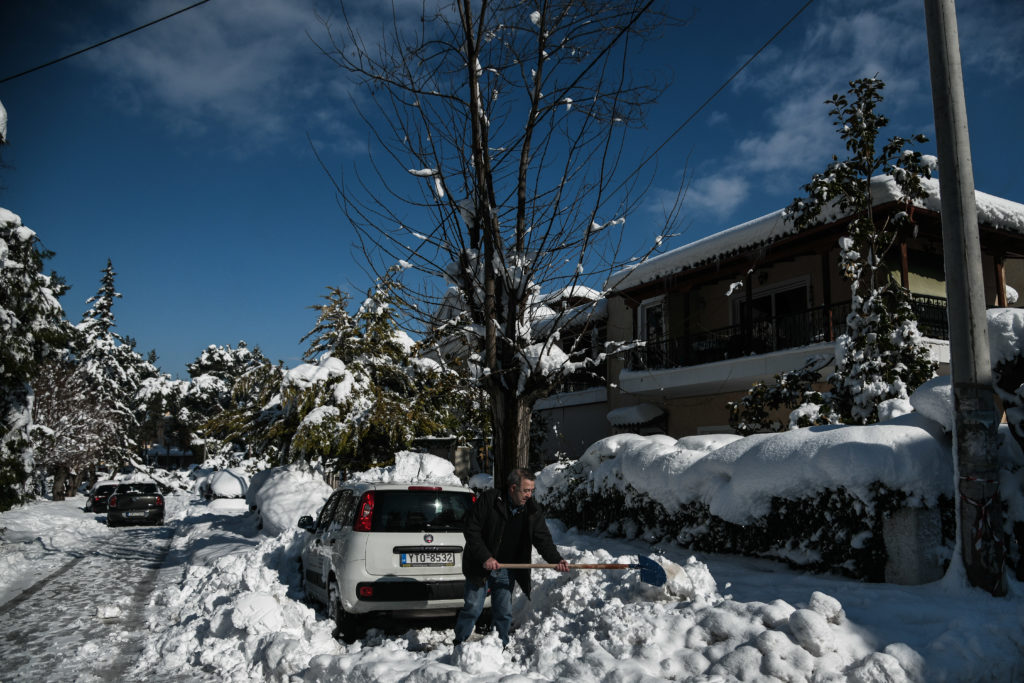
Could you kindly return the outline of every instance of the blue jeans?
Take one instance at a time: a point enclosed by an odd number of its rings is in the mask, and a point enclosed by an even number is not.
[[[507,569],[500,569],[490,573],[484,585],[480,586],[468,579],[465,583],[464,605],[459,611],[455,626],[455,643],[466,641],[472,633],[476,622],[483,610],[488,588],[491,592],[491,607],[493,624],[504,645],[508,644],[511,621],[511,606],[514,583]]]

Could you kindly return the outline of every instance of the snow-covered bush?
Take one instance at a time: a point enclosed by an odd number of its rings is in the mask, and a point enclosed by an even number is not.
[[[689,437],[676,441],[664,436],[615,435],[593,444],[576,463],[551,465],[538,476],[538,497],[555,517],[580,528],[603,529],[632,538],[642,529],[649,540],[673,539],[694,549],[772,557],[815,570],[826,570],[874,580],[882,579],[887,557],[881,526],[888,515],[901,508],[939,509],[942,520],[943,547],[935,549],[936,558],[948,557],[953,541],[954,519],[951,441],[940,424],[914,412],[872,426],[826,426],[744,437]],[[1001,455],[1004,462],[1020,461],[1020,451],[1004,428]]]

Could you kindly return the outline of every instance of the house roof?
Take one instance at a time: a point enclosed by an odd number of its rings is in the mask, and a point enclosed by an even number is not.
[[[697,267],[738,252],[773,242],[783,237],[798,232],[793,223],[784,219],[784,209],[774,212],[701,239],[651,258],[641,263],[616,272],[604,283],[607,292],[621,291]],[[1024,234],[1024,204],[976,191],[976,201],[979,223],[998,229]],[[873,205],[878,206],[895,201],[900,197],[893,177],[881,174],[871,179]],[[923,179],[923,186],[929,195],[925,198],[914,203],[921,208],[940,213],[941,203],[938,179]],[[841,217],[836,210],[830,215],[822,214],[826,222]]]

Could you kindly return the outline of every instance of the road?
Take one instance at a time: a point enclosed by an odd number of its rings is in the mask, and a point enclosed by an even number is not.
[[[34,582],[0,606],[0,679],[6,682],[27,681],[73,681],[182,680],[171,672],[139,671],[135,666],[150,613],[149,597],[158,581],[180,574],[181,567],[168,560],[168,551],[174,531],[170,526],[120,528],[82,537],[83,544],[72,550],[48,549],[61,564],[51,573],[32,578]],[[104,531],[103,515],[91,516]]]

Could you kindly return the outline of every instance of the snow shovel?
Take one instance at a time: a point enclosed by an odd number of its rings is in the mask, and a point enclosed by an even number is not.
[[[569,570],[594,569],[640,569],[640,581],[656,586],[663,586],[666,582],[666,573],[662,566],[648,557],[638,556],[638,563],[570,564]],[[548,568],[552,569],[556,568],[558,564],[501,563],[501,568],[505,569]]]

